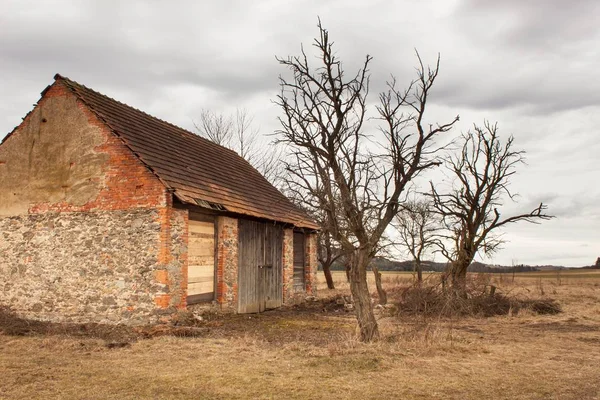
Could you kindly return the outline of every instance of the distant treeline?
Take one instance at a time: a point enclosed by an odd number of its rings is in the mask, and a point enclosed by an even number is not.
[[[489,272],[500,273],[527,272],[538,271],[544,269],[557,269],[562,267],[544,266],[540,267],[536,266],[519,265],[513,266],[490,266],[486,264],[478,262],[473,262],[468,269],[469,272]],[[414,266],[412,261],[398,261],[390,260],[384,257],[375,257],[371,264],[375,266],[381,271],[413,271]],[[443,263],[430,261],[424,261],[422,264],[422,271],[442,272],[446,270],[447,263]],[[342,262],[332,264],[332,270],[343,271],[345,268]]]

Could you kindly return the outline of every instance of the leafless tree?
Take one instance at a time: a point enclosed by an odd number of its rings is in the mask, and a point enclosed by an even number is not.
[[[397,229],[399,238],[400,244],[410,255],[413,259],[414,267],[418,284],[422,284],[422,265],[423,257],[432,251],[440,240],[438,236],[441,228],[438,217],[433,208],[431,202],[426,199],[416,199],[404,203],[400,212],[397,216],[394,224]]]
[[[318,21],[319,35],[313,43],[318,53],[319,66],[313,69],[303,48],[300,55],[277,59],[294,74],[290,80],[280,76],[280,93],[275,101],[282,109],[281,128],[277,133],[280,141],[289,145],[292,158],[287,167],[295,176],[295,181],[305,192],[314,193],[320,209],[327,214],[327,227],[346,255],[351,266],[350,284],[361,340],[370,341],[378,336],[378,327],[375,319],[367,282],[367,268],[375,254],[380,239],[399,209],[401,196],[409,182],[422,171],[440,164],[435,155],[434,140],[438,135],[451,129],[458,117],[449,123],[441,125],[425,125],[424,118],[429,94],[438,74],[439,63],[433,68],[425,67],[418,56],[417,78],[404,90],[398,89],[395,79],[390,80],[387,91],[380,94],[376,117],[380,123],[380,140],[366,137],[364,124],[367,117],[367,97],[369,89],[369,66],[372,58],[368,55],[356,74],[348,76],[332,47],[328,33]]]
[[[253,117],[244,109],[237,109],[233,115],[219,114],[207,109],[201,109],[199,122],[194,122],[196,130],[199,134],[217,144],[235,151],[257,169],[270,182],[278,186],[281,178],[280,174],[282,166],[280,162],[282,151],[273,144],[265,146],[261,139],[260,131],[253,127]]]
[[[283,182],[282,191],[289,198],[299,207],[306,211],[317,223],[320,227],[317,237],[318,243],[317,254],[317,258],[323,270],[328,289],[336,289],[331,272],[331,266],[336,262],[344,258],[344,253],[342,247],[335,239],[330,230],[331,224],[328,219],[330,215],[321,208],[322,200],[324,192],[319,180],[318,173],[314,165],[305,165],[306,171],[301,177],[296,170],[296,164],[292,162],[285,162],[284,158],[284,164],[286,167],[286,173],[283,177]],[[314,181],[307,180],[303,179],[304,175],[315,177]],[[339,205],[335,210],[340,210]]]
[[[327,226],[318,233],[318,250],[317,255],[319,263],[321,264],[326,281],[328,289],[335,289],[335,285],[332,277],[331,268],[334,263],[342,258],[344,254],[340,246],[335,241],[331,234],[327,229]]]
[[[545,213],[547,206],[542,203],[531,211],[526,213],[503,217],[500,210],[506,198],[514,201],[515,195],[509,190],[510,180],[516,171],[516,167],[524,162],[524,151],[513,150],[513,136],[509,137],[504,145],[499,138],[497,124],[492,124],[486,121],[483,127],[474,125],[474,129],[462,135],[462,148],[457,154],[448,156],[444,162],[453,180],[452,186],[448,193],[441,193],[435,185],[431,182],[431,194],[436,211],[440,214],[449,233],[446,237],[453,245],[441,246],[441,252],[449,261],[448,274],[455,294],[465,295],[467,269],[479,250],[488,255],[498,250],[503,242],[498,229],[512,223],[523,221],[535,223],[553,217]]]

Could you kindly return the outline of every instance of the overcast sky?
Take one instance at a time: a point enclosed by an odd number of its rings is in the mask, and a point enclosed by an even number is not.
[[[510,205],[511,210],[529,211],[532,205],[544,200],[557,219],[538,225],[514,225],[505,232],[506,247],[487,262],[579,266],[592,264],[600,254],[600,1],[592,0],[351,1],[347,0],[285,1],[14,1],[0,0],[0,139],[18,125],[57,72],[105,94],[190,130],[202,107],[225,113],[242,106],[255,116],[255,124],[266,134],[276,130],[279,111],[271,102],[278,90],[278,75],[284,72],[274,57],[298,54],[301,43],[308,45],[317,33],[316,22],[320,16],[348,69],[358,66],[366,54],[372,55],[372,92],[376,92],[392,73],[401,83],[413,79],[416,47],[426,62],[432,63],[441,52],[441,72],[431,98],[430,121],[443,121],[460,113],[461,120],[455,134],[468,129],[473,122],[498,121],[502,137],[514,134],[516,146],[527,151],[527,163],[514,180],[513,189],[521,194],[518,205]]]

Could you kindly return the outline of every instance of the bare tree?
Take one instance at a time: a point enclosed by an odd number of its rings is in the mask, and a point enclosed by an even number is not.
[[[317,257],[320,264],[321,264],[326,281],[328,289],[335,289],[335,285],[332,277],[331,268],[334,263],[342,258],[344,254],[340,246],[335,241],[331,233],[325,224],[324,227],[318,234],[318,246]]]
[[[215,143],[224,147],[230,148],[232,144],[232,140],[234,129],[232,117],[224,114],[217,114],[210,110],[206,109],[202,109],[200,112],[200,119],[198,123],[194,122],[194,126],[199,134]]]
[[[433,68],[426,68],[417,54],[418,61],[417,78],[404,90],[398,90],[395,79],[388,83],[388,90],[379,95],[379,104],[376,108],[381,140],[366,139],[364,123],[367,116],[367,98],[369,86],[368,68],[372,58],[368,55],[356,74],[348,77],[334,52],[328,34],[319,21],[319,37],[315,39],[314,46],[318,51],[319,66],[313,69],[303,48],[300,55],[276,59],[291,71],[294,77],[290,80],[280,76],[281,92],[275,101],[282,109],[284,115],[280,117],[281,129],[277,132],[280,141],[289,145],[292,159],[288,162],[288,167],[302,191],[314,194],[313,198],[327,215],[326,221],[333,238],[340,244],[350,263],[350,284],[361,340],[370,341],[378,336],[378,327],[375,319],[367,282],[367,269],[377,250],[378,242],[399,210],[400,198],[409,182],[422,171],[438,165],[433,142],[438,135],[451,129],[458,117],[448,124],[425,126],[424,119],[429,93],[438,74],[439,63]]]
[[[294,163],[284,163],[286,166],[286,173],[283,177],[283,182],[282,191],[289,198],[299,207],[305,210],[317,223],[320,227],[317,237],[317,258],[323,270],[328,289],[336,289],[331,272],[331,266],[337,261],[343,259],[344,253],[342,248],[333,235],[329,228],[333,225],[328,220],[329,214],[321,208],[323,193],[323,189],[318,178],[318,173],[314,165],[304,165],[309,172],[305,171],[304,175],[309,175],[317,178],[312,182],[306,180],[305,184],[299,183],[298,174],[295,169]],[[335,210],[340,210],[339,205]]]
[[[498,229],[512,223],[523,221],[535,223],[553,217],[545,213],[547,206],[542,203],[530,212],[504,217],[499,208],[503,205],[505,197],[514,201],[515,195],[509,189],[510,180],[516,171],[516,167],[524,162],[524,151],[513,150],[513,136],[509,137],[505,145],[499,140],[497,124],[485,122],[483,128],[475,125],[473,130],[462,135],[462,149],[458,154],[448,156],[444,162],[454,180],[451,190],[447,193],[440,193],[435,185],[431,182],[431,194],[436,211],[440,214],[446,227],[450,232],[446,237],[453,245],[446,247],[441,245],[441,252],[450,262],[447,274],[451,279],[452,286],[456,294],[465,295],[467,269],[479,250],[488,255],[498,250],[503,242],[501,236],[497,233]]]
[[[199,134],[217,144],[235,151],[252,165],[268,180],[277,186],[280,182],[281,165],[280,160],[282,151],[273,144],[265,147],[261,141],[261,136],[259,130],[253,127],[253,117],[244,109],[237,109],[234,115],[218,114],[206,109],[201,109],[199,122],[194,122],[196,130]]]
[[[418,199],[410,201],[404,203],[400,212],[396,218],[395,225],[397,229],[401,246],[404,247],[413,259],[414,269],[417,276],[418,285],[422,283],[422,265],[423,257],[434,249],[439,241],[440,226],[438,216],[433,208],[431,202],[426,199]]]

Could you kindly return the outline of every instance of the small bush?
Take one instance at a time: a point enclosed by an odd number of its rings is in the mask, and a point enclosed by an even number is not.
[[[538,314],[558,314],[561,310],[560,305],[553,299],[530,299],[524,300],[515,298],[499,293],[490,294],[484,289],[471,285],[467,287],[466,296],[462,297],[449,293],[444,293],[438,286],[412,286],[403,290],[400,295],[400,299],[397,304],[399,314],[407,314],[433,316],[448,317],[461,316],[488,317],[500,315],[514,314],[526,309]]]

